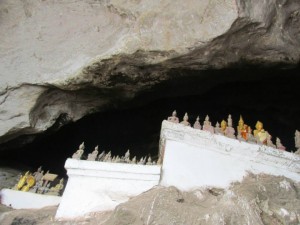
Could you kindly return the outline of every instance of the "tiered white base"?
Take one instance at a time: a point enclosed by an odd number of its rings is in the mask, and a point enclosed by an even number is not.
[[[97,211],[105,211],[114,209],[119,204],[126,201],[131,197],[137,196],[143,192],[148,190],[159,183],[160,175],[160,166],[152,165],[143,165],[129,164],[113,163],[68,159],[65,165],[69,178],[61,203],[56,214],[56,218],[63,219],[78,217]]]
[[[0,199],[1,204],[11,207],[15,209],[31,209],[42,208],[48,206],[55,206],[59,204],[61,200],[61,197],[55,196],[46,195],[38,194],[27,192],[19,191],[8,189],[2,189],[0,192]]]
[[[267,174],[287,177],[295,181],[300,182],[300,156],[295,154],[272,148],[244,142],[218,135],[214,135],[206,131],[198,130],[178,124],[171,123],[167,121],[163,121],[161,133],[161,151],[164,151],[164,159],[163,163],[161,185],[166,186],[175,186],[181,190],[188,191],[199,187],[208,186],[227,188],[231,182],[237,181],[241,181],[248,171],[256,174],[263,173]]]

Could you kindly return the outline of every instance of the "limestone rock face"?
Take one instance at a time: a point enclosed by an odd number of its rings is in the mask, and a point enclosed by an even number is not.
[[[159,187],[142,194],[131,200],[118,206],[108,220],[104,223],[105,225],[128,224],[136,225],[149,224],[204,224],[208,225],[223,224],[284,224],[295,224],[299,223],[300,210],[299,205],[300,200],[298,192],[299,188],[299,184],[295,184],[290,180],[272,176],[259,175],[247,177],[242,183],[235,184],[228,190],[214,188],[203,190],[196,190],[193,192],[179,192],[175,187],[163,188]]]
[[[224,68],[243,61],[254,63],[271,65],[277,63],[296,65],[300,60],[300,2],[288,0],[245,1],[239,0],[206,0],[200,1],[192,0],[164,1],[130,0],[110,0],[64,1],[2,0],[0,4],[0,80],[0,144],[23,134],[32,134],[42,132],[57,123],[58,127],[69,121],[75,121],[88,113],[114,107],[133,98],[138,93],[172,77],[171,71],[178,69],[202,70],[209,68]]]

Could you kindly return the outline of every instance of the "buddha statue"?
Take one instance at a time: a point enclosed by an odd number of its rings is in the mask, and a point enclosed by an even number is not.
[[[82,155],[83,155],[85,146],[84,147],[84,142],[82,142],[82,143],[79,147],[79,148],[72,156],[73,159],[81,159]]]
[[[103,161],[103,160],[105,157],[105,151],[103,151],[98,155],[97,160],[99,161]]]
[[[59,182],[58,184],[53,187],[52,186],[49,190],[49,192],[47,192],[47,195],[52,195],[59,196],[61,191],[62,189],[63,191],[64,185],[64,179],[62,178]]]
[[[255,126],[256,129],[253,131],[254,136],[258,136],[256,135],[261,131],[263,131],[263,123],[259,121],[258,120]]]
[[[277,148],[276,147],[273,143],[271,139],[272,139],[272,136],[269,134],[267,137],[266,145],[273,148]]]
[[[125,152],[124,160],[126,163],[130,163],[130,150],[128,149],[126,153]]]
[[[224,120],[222,120],[220,126],[222,134],[226,135],[225,134],[225,131],[227,127],[227,122]]]
[[[211,126],[211,122],[209,121],[209,117],[208,114],[205,118],[205,120],[203,126],[203,130],[206,131],[207,131],[213,134],[214,132],[214,128],[215,127]]]
[[[240,116],[240,117],[237,128],[238,135],[241,135],[241,132],[244,128],[244,121],[241,115]]]
[[[224,135],[225,133],[225,131],[227,127],[227,122],[224,120],[222,120],[221,123],[221,130]]]
[[[256,126],[256,130],[254,130],[254,137],[257,139],[259,143],[266,144],[268,135],[269,135],[263,128],[263,123],[259,121],[257,121],[255,128]]]
[[[217,122],[214,129],[214,133],[217,134],[223,134],[221,128],[220,129],[220,124]]]
[[[149,156],[147,161],[146,165],[152,165],[152,160],[151,156]]]
[[[34,176],[33,176],[28,172],[27,172],[24,177],[26,177],[26,181],[25,183],[27,184],[23,185],[23,188],[22,186],[21,191],[28,192],[30,188],[34,186],[36,182]]]
[[[103,160],[103,162],[111,162],[112,160],[111,151],[109,151],[105,156]]]
[[[89,154],[88,153],[88,157],[87,160],[90,161],[95,161],[98,155],[98,146],[96,146],[93,152]]]
[[[227,122],[227,126],[224,133],[225,135],[226,136],[230,138],[236,139],[235,134],[235,130],[232,126],[232,119],[230,113],[228,116]]]
[[[134,156],[131,162],[131,164],[136,164],[136,156]]]
[[[146,158],[148,157],[143,158],[143,156],[138,163],[140,165],[145,165],[146,161]]]
[[[201,125],[199,121],[199,115],[196,119],[195,124],[194,122],[193,128],[201,130]]]
[[[175,123],[179,123],[179,119],[178,119],[176,110],[174,110],[171,117],[168,117],[168,121],[171,122]]]
[[[117,155],[115,159],[115,163],[120,163],[121,162],[121,158]]]
[[[256,143],[256,139],[253,135],[252,133],[252,129],[249,125],[247,128],[248,130],[247,135],[248,139],[247,137],[247,142],[252,143]]]
[[[247,141],[248,139],[248,125],[244,124],[242,129],[240,130],[240,134],[243,139]]]
[[[286,148],[286,147],[282,145],[281,141],[277,136],[276,141],[276,145],[277,149],[282,150],[284,150],[285,152]]]
[[[229,113],[227,121],[227,125],[228,127],[232,127],[232,118],[230,114]]]
[[[183,121],[179,124],[182,124],[186,126],[190,126],[190,123],[188,121],[188,115],[186,112],[183,118]]]
[[[29,175],[29,171],[27,171],[22,177],[22,174],[19,180],[14,189],[19,190],[23,189],[22,188],[26,183],[27,178]]]
[[[33,173],[33,175],[35,179],[36,182],[39,182],[42,178],[44,174],[44,170],[43,172],[42,167],[39,167],[36,172]]]

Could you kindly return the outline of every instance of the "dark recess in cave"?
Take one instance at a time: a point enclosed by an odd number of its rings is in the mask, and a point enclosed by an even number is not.
[[[119,108],[87,116],[76,122],[68,124],[54,133],[46,132],[37,136],[33,142],[21,148],[4,151],[0,151],[0,160],[8,162],[12,161],[30,166],[34,169],[41,165],[52,172],[66,175],[63,167],[66,159],[72,155],[82,141],[86,143],[85,156],[93,150],[95,146],[99,144],[99,151],[112,151],[113,155],[123,155],[127,149],[131,149],[131,156],[135,155],[139,158],[146,155],[157,156],[159,136],[161,121],[166,118],[176,109],[181,120],[186,111],[189,115],[189,121],[193,124],[198,114],[202,125],[205,115],[209,115],[213,124],[227,118],[228,114],[232,115],[235,129],[241,113],[245,122],[253,128],[257,120],[262,121],[266,130],[273,136],[273,143],[278,136],[289,151],[295,151],[294,142],[294,134],[296,129],[300,130],[300,106],[299,102],[300,96],[300,72],[299,67],[291,69],[263,68],[232,69],[204,71],[192,71],[180,70],[171,72],[172,79],[157,85],[153,88],[142,93],[129,103],[119,106]],[[64,121],[65,115],[61,115],[60,122]]]

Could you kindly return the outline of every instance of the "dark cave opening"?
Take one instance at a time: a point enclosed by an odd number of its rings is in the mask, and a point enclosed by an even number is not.
[[[150,89],[141,93],[133,100],[114,109],[89,115],[73,123],[67,124],[57,131],[37,135],[33,142],[20,148],[14,148],[4,151],[0,151],[0,158],[2,162],[14,162],[26,165],[34,169],[42,165],[47,170],[65,176],[64,164],[66,159],[71,156],[77,150],[79,145],[84,141],[86,146],[84,156],[92,152],[95,146],[99,144],[99,151],[112,151],[112,155],[124,155],[129,148],[132,158],[135,154],[138,158],[149,155],[157,159],[160,128],[161,122],[169,116],[176,108],[180,121],[186,111],[189,115],[189,120],[192,125],[197,116],[200,116],[201,126],[206,115],[209,115],[213,125],[227,118],[228,114],[232,115],[234,127],[235,129],[241,114],[246,124],[250,125],[254,129],[257,120],[263,121],[265,129],[272,135],[274,144],[276,136],[280,138],[289,151],[295,151],[294,140],[295,129],[300,129],[300,106],[299,101],[300,97],[299,84],[300,86],[299,67],[292,69],[262,68],[233,69],[206,71],[189,71],[183,70],[174,72],[171,80],[161,83]]]

